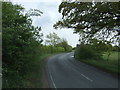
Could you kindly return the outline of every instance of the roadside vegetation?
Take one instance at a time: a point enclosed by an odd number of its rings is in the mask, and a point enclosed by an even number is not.
[[[120,2],[88,2],[72,1],[66,0],[66,1],[61,3],[59,6],[59,10],[58,10],[62,15],[62,19],[57,22],[53,26],[55,29],[60,28],[70,28],[75,31],[73,32],[79,34],[80,38],[79,39],[79,44],[76,46],[75,51],[75,55],[76,60],[83,61],[81,62],[87,63],[99,68],[117,75],[119,71],[119,59],[118,54],[120,54],[120,48],[119,44],[120,36],[119,38],[120,32],[120,24],[118,20],[119,18],[120,12],[119,8]]]
[[[20,5],[14,5],[10,2],[2,2],[2,75],[3,73],[2,80],[3,88],[37,88],[42,87],[42,83],[38,83],[42,80],[40,80],[42,68],[44,64],[43,62],[45,58],[56,53],[60,53],[73,51],[72,50],[72,48],[68,43],[66,39],[61,39],[55,32],[51,33],[46,36],[46,40],[43,40],[43,35],[41,32],[42,28],[39,26],[33,26],[31,17],[38,17],[42,15],[44,15],[44,10],[43,12],[39,10],[33,9],[28,10],[30,11],[25,11],[24,7]],[[95,3],[89,2],[85,3],[83,2],[66,0],[66,2],[62,2],[59,6],[59,12],[62,13],[62,17],[61,21],[56,22],[53,27],[56,29],[59,28],[65,28],[63,27],[72,28],[73,31],[74,29],[74,33],[78,33],[80,36],[79,40],[79,44],[75,49],[75,56],[76,60],[77,60],[90,64],[107,71],[116,74],[119,72],[118,62],[119,58],[117,57],[120,52],[119,42],[120,38],[119,39],[120,31],[120,24],[118,19],[119,17],[120,12],[119,7],[120,2],[93,2]],[[108,8],[105,7],[110,7]]]
[[[91,48],[91,50],[90,51],[90,47],[85,47],[85,49],[82,47],[80,46],[76,48],[75,55],[76,60],[78,60],[85,63],[92,65],[98,68],[108,72],[114,75],[118,75],[119,72],[120,74],[119,67],[120,63],[119,62],[119,56],[118,56],[120,53],[120,51],[119,53],[117,48],[116,52],[114,49],[114,51],[110,51],[108,54],[108,52],[104,52],[102,51],[101,53],[97,53],[95,49]],[[119,46],[118,48],[120,49]],[[113,46],[112,48],[114,48]],[[85,50],[87,51],[84,51]]]
[[[40,79],[41,79],[42,68],[43,64],[43,60],[47,57],[56,53],[58,53],[67,52],[72,50],[72,48],[68,43],[67,41],[63,41],[58,35],[54,33],[50,33],[50,34],[46,36],[46,41],[42,39],[43,35],[41,32],[41,27],[36,27],[32,25],[32,21],[31,17],[40,16],[45,14],[39,10],[33,9],[28,10],[30,11],[25,12],[25,8],[20,5],[14,5],[10,2],[2,2],[2,49],[2,75],[3,73],[2,80],[2,87],[5,88],[40,88],[42,84]],[[43,42],[44,41],[48,44],[42,44]],[[70,47],[68,48],[66,50],[66,47]]]

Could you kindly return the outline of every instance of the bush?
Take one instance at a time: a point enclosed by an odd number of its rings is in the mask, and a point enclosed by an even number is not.
[[[73,51],[72,50],[72,47],[68,45],[67,50],[69,52]]]
[[[78,46],[75,50],[75,58],[78,59],[99,59],[101,57],[101,53],[98,51],[97,50],[93,45],[80,45],[82,46]]]

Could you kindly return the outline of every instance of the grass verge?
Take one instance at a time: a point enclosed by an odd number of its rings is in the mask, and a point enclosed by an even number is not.
[[[102,61],[92,60],[80,60],[80,61],[91,65],[96,67],[97,68],[102,69],[102,70],[110,73],[114,75],[118,75],[119,72],[120,74],[119,68],[118,70],[118,65],[113,65],[106,61]]]
[[[91,65],[104,71],[111,73],[112,75],[116,75],[120,74],[120,71],[119,64],[120,66],[119,57],[120,52],[111,52],[111,54],[108,58],[107,55],[109,54],[105,53],[103,55],[103,59],[101,60],[80,60],[80,61]],[[108,59],[108,60],[107,61],[107,59]]]
[[[34,64],[35,65],[31,67],[34,67],[30,70],[31,72],[26,76],[27,78],[28,79],[24,81],[26,82],[24,84],[26,85],[23,85],[27,88],[42,88],[42,83],[41,79],[42,75],[42,71],[44,67],[44,60],[48,58],[48,57],[59,53],[55,53],[53,54],[45,54],[40,56],[38,61]]]

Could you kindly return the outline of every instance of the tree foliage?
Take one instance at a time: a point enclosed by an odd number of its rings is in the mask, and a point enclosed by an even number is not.
[[[60,40],[62,41],[55,46],[59,46],[63,48],[65,48],[63,49],[67,52],[68,51],[72,51],[72,47],[68,44],[67,40],[63,38],[63,39]]]
[[[54,33],[51,33],[45,37],[47,38],[46,42],[48,46],[49,44],[51,46],[51,50],[52,50],[52,46],[64,48],[64,51],[68,52],[66,51],[72,51],[72,47],[69,45],[68,44],[67,40],[63,38],[62,40],[57,34],[53,32]]]
[[[111,38],[110,40],[116,40],[117,42],[119,41],[119,37],[118,37],[120,30],[120,21],[119,23],[120,10],[119,5],[120,7],[120,2],[88,2],[70,1],[65,1],[67,2],[62,2],[59,6],[59,13],[62,13],[62,20],[58,21],[54,26],[55,29],[59,28],[63,28],[65,27],[69,28],[73,28],[75,33],[79,33],[82,37],[83,36],[82,33],[88,40],[90,36],[95,38],[95,37],[100,40],[108,40],[106,39]],[[115,41],[111,41],[113,42]]]
[[[24,82],[22,80],[23,77],[24,79],[27,72],[28,74],[32,64],[33,60],[34,57],[34,60],[37,56],[39,51],[38,52],[38,48],[42,41],[41,37],[43,36],[39,33],[41,30],[41,28],[39,27],[34,27],[32,24],[32,20],[28,17],[30,16],[23,15],[24,9],[22,6],[18,5],[14,5],[10,2],[2,2],[2,35],[3,47],[2,51],[3,63],[2,61],[3,67],[3,87],[19,87],[24,86]]]
[[[61,39],[60,38],[57,34],[53,32],[54,33],[48,33],[50,34],[46,36],[47,39],[46,42],[49,46],[50,45],[54,46],[59,43]]]
[[[2,2],[2,43],[2,65],[3,81],[2,79],[3,88],[24,88],[28,87],[31,88],[31,81],[35,81],[30,79],[35,77],[34,76],[30,77],[32,71],[33,73],[33,70],[37,71],[39,70],[35,70],[36,68],[37,67],[41,68],[42,65],[38,65],[38,62],[42,63],[42,60],[39,58],[47,54],[51,54],[51,46],[47,46],[42,44],[43,40],[42,38],[43,34],[41,32],[41,27],[36,27],[32,25],[32,21],[31,16],[41,16],[42,12],[40,10],[32,9],[30,10],[26,13],[24,8],[20,5],[14,5],[10,2]],[[53,47],[52,49],[53,53],[62,52],[66,51],[64,49],[64,48],[55,46],[59,41],[60,38],[56,35],[58,34],[53,33],[53,34],[48,35],[48,40]],[[37,83],[36,81],[35,83]],[[33,84],[32,86],[34,86]]]

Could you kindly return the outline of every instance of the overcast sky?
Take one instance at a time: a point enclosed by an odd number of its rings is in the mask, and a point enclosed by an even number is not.
[[[44,38],[43,36],[44,40],[46,36],[47,35],[52,32],[58,33],[57,34],[60,38],[64,38],[68,41],[69,45],[73,46],[74,48],[79,42],[78,43],[79,37],[79,35],[75,34],[73,34],[73,30],[65,28],[66,29],[60,29],[56,30],[53,28],[53,24],[54,24],[59,20],[60,20],[62,15],[58,12],[58,8],[61,2],[61,0],[10,0],[15,3],[20,4],[27,10],[31,9],[30,8],[34,9],[38,9],[43,12],[42,16],[38,17],[34,17],[32,18],[33,22],[33,25],[36,26],[41,26],[42,30],[41,32],[44,34]]]

